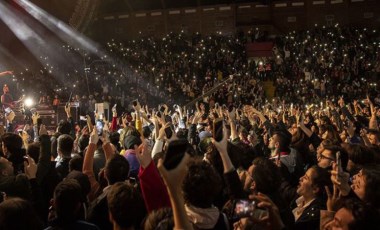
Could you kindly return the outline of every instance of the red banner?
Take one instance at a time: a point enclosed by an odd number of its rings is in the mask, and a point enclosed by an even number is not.
[[[248,57],[269,57],[273,56],[272,50],[273,48],[273,42],[254,42],[252,43],[246,44],[246,52]]]

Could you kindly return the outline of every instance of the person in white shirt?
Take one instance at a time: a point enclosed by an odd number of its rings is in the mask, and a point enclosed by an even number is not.
[[[324,210],[326,206],[327,195],[325,193],[325,186],[331,186],[330,174],[324,169],[317,166],[313,166],[306,171],[305,175],[300,178],[299,184],[297,188],[297,193],[299,196],[292,205],[293,211],[292,211],[295,218],[295,229],[319,229],[320,225],[320,210]]]

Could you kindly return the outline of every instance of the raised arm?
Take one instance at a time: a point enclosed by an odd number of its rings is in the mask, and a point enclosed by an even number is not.
[[[139,177],[141,190],[147,210],[150,212],[154,210],[157,210],[163,207],[170,207],[170,202],[167,190],[152,159],[152,155],[150,150],[145,140],[141,140],[144,142],[140,145],[136,155],[138,160],[140,164],[140,168],[138,176]]]
[[[99,139],[96,129],[93,129],[93,130],[90,135],[89,145],[88,145],[83,164],[83,173],[87,175],[89,179],[91,186],[91,190],[88,196],[88,197],[91,202],[93,200],[97,197],[95,196],[100,188],[100,184],[96,181],[94,172],[93,168],[94,154],[97,147],[97,143]]]
[[[229,194],[231,198],[232,199],[241,198],[245,198],[243,188],[241,182],[233,164],[228,154],[227,148],[228,140],[227,142],[228,137],[226,129],[224,125],[223,130],[223,139],[219,142],[215,141],[215,139],[211,139],[214,145],[218,151],[221,157],[223,165],[224,173],[224,179],[226,183]]]
[[[41,125],[40,132],[39,130],[40,136],[39,135],[40,147],[40,151],[39,160],[37,166],[37,171],[36,178],[38,183],[41,184],[42,181],[49,171],[51,159],[51,152],[50,154],[51,147],[51,143],[50,138],[47,134],[47,131],[45,125]]]
[[[229,113],[228,114],[229,122],[231,129],[231,137],[230,135],[231,141],[232,141],[236,139],[237,137],[238,139],[238,134],[236,129],[236,125],[235,123],[236,117],[235,108]]]
[[[10,75],[14,74],[13,73],[13,71],[3,71],[5,72],[0,72],[0,77]]]
[[[369,129],[372,129],[379,130],[377,120],[376,113],[376,109],[373,103],[369,98],[369,96],[367,96],[367,99],[370,105],[371,115],[371,117],[369,123]]]
[[[174,225],[175,223],[174,229],[184,229],[189,230],[194,229],[188,218],[184,205],[184,199],[182,193],[182,184],[186,175],[188,170],[187,166],[190,156],[186,153],[180,163],[176,168],[171,170],[167,170],[163,165],[163,161],[161,158],[158,163],[158,168],[163,178],[169,193],[169,195],[172,206],[174,218]]]
[[[141,106],[139,102],[138,101],[136,106],[133,106],[135,110],[136,120],[135,126],[137,130],[138,130],[141,135],[142,133],[142,123],[140,115]]]
[[[113,113],[111,124],[110,129],[112,132],[117,131],[118,127],[117,126],[117,121],[118,117],[116,107],[116,103],[112,108],[112,115]]]
[[[65,106],[65,111],[67,116],[67,120],[70,124],[71,128],[70,134],[71,136],[75,136],[74,121],[71,115],[71,109],[69,104],[68,102]]]

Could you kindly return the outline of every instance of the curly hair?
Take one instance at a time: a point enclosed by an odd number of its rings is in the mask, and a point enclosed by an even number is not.
[[[353,221],[348,224],[348,229],[351,230],[372,229],[376,229],[376,227],[380,225],[380,216],[378,210],[371,206],[367,205],[360,201],[356,199],[348,199],[343,203],[341,208],[344,208],[348,210],[352,215],[354,219]]]
[[[253,180],[255,181],[258,192],[260,192],[266,194],[272,194],[276,192],[280,186],[281,180],[281,175],[279,169],[274,163],[274,162],[268,159],[262,157],[258,157],[253,161],[253,165],[255,166],[252,176]]]
[[[194,206],[201,208],[209,208],[213,203],[216,196],[221,192],[222,186],[222,180],[220,176],[212,165],[200,159],[195,159],[189,163],[189,169],[182,186],[184,194],[184,198],[186,202]]]
[[[155,210],[150,213],[145,220],[143,229],[148,230],[170,230],[174,228],[174,223],[173,212],[171,208],[166,207],[156,210]]]
[[[380,194],[380,190],[378,189],[380,185],[380,165],[376,164],[372,164],[370,165],[364,166],[362,170],[362,173],[365,177],[365,196],[364,201],[369,204],[379,209],[380,207],[380,198],[379,200]]]

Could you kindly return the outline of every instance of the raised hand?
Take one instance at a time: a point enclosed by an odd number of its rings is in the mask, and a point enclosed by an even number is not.
[[[91,117],[88,115],[86,115],[86,121],[88,129],[88,132],[92,132],[93,128],[93,123],[92,125]],[[82,129],[82,134],[84,134],[83,130]]]
[[[180,191],[182,188],[182,183],[186,175],[188,170],[187,165],[190,159],[190,155],[186,153],[185,154],[181,161],[176,168],[172,169],[173,170],[168,170],[164,167],[162,159],[159,159],[157,167],[159,171],[163,178],[166,185],[170,191]]]
[[[231,112],[228,112],[228,117],[230,122],[236,120],[236,110],[234,107]]]
[[[338,166],[336,163],[333,163],[333,169],[331,172],[331,180],[334,186],[335,185],[339,190],[341,195],[345,196],[348,195],[351,189],[350,185],[349,184],[349,177],[350,177],[349,173],[345,172],[343,172],[339,173]]]
[[[108,126],[104,125],[103,130],[102,133],[102,140],[103,144],[110,143],[109,133],[109,129]],[[105,129],[104,127],[106,127]]]
[[[117,117],[117,109],[116,111],[117,104],[116,104],[112,107],[112,111],[113,117]]]
[[[146,140],[142,140],[142,144],[138,147],[138,149],[136,153],[137,158],[139,161],[140,165],[144,168],[148,167],[152,160],[151,151],[151,150],[146,142]]]
[[[262,193],[258,193],[257,195],[250,196],[250,198],[252,198],[257,201],[257,205],[259,208],[266,209],[267,211],[267,215],[265,215],[254,221],[265,224],[271,228],[269,229],[283,229],[285,226],[281,219],[280,213],[278,208],[269,197]]]
[[[337,203],[341,196],[341,192],[334,183],[333,188],[333,194],[331,194],[331,192],[328,186],[325,186],[325,190],[328,197],[327,204],[326,202],[327,210],[330,211],[336,211],[337,205]]]
[[[90,135],[89,142],[89,144],[95,144],[95,145],[97,144],[99,140],[99,136],[98,136],[96,128],[95,130],[94,128]]]
[[[223,139],[219,142],[218,142],[213,138],[212,137],[212,142],[218,151],[219,153],[223,154],[227,154],[227,147],[228,137],[227,128],[226,130],[225,125],[223,125]]]
[[[66,103],[65,108],[64,106],[67,117],[71,117],[71,111],[70,104],[68,103]]]
[[[192,122],[192,124],[197,124],[201,118],[202,116],[203,115],[199,112],[196,112],[193,117]]]
[[[32,157],[26,156],[27,162],[24,161],[24,169],[25,173],[28,178],[28,179],[32,179],[36,178],[37,168],[37,166],[35,162]]]

